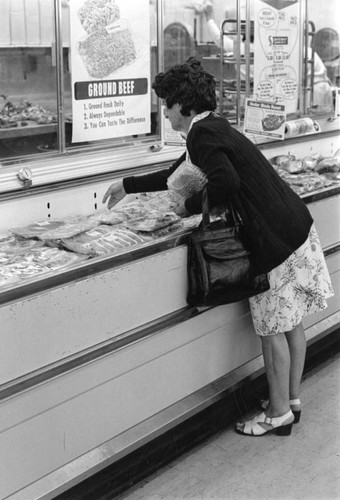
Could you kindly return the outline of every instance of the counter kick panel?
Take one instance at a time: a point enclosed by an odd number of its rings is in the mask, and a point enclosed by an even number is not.
[[[3,498],[123,432],[191,394],[260,354],[260,341],[253,332],[248,308],[241,304],[224,306],[206,312],[172,328],[74,370],[2,402],[2,418],[0,424],[0,468],[6,480],[0,483],[0,497]]]

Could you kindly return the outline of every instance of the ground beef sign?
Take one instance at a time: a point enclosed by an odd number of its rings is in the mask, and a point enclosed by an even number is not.
[[[71,39],[72,102],[73,110],[73,129],[72,142],[92,141],[148,133],[150,132],[150,50],[149,29],[144,28],[149,25],[149,0],[71,0],[70,5]]]

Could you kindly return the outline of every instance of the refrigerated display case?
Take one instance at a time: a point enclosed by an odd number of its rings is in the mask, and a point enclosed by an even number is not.
[[[247,301],[201,310],[189,307],[186,302],[186,234],[191,229],[181,228],[176,232],[100,257],[94,257],[1,287],[0,292],[1,351],[0,390],[0,497],[15,500],[45,499],[53,497],[130,453],[213,403],[242,381],[263,371],[260,343],[253,330]],[[47,131],[40,125],[37,142],[30,136],[28,149],[23,144],[21,154],[5,153],[0,159],[0,232],[2,237],[14,228],[38,222],[63,220],[72,216],[90,217],[102,209],[101,199],[110,182],[128,174],[143,173],[166,167],[183,152],[183,147],[164,146],[161,141],[160,108],[154,99],[149,106],[156,127],[147,135],[73,144],[68,143],[72,135],[65,134],[66,110],[62,105],[70,98],[70,83],[67,79],[68,50],[63,21],[68,12],[67,2],[55,0],[49,15],[49,27],[57,32],[55,40],[55,64],[46,72],[40,59],[36,67],[46,76],[37,95],[45,95],[41,88],[52,92],[53,106],[37,100],[44,109],[56,112],[52,142],[46,142]],[[334,175],[328,184],[310,186],[301,194],[313,215],[331,275],[335,294],[325,311],[306,319],[304,323],[309,346],[339,328],[340,320],[340,185]],[[324,157],[333,157],[340,147],[339,120],[329,114],[318,117],[319,131],[279,141],[253,137],[268,158],[289,153],[302,158],[318,153]],[[151,65],[153,74],[161,69],[166,25],[175,22],[171,1],[150,2],[150,15],[158,13],[157,35],[151,36]],[[184,21],[196,25],[193,51],[207,55],[207,42],[201,13],[190,8]],[[0,141],[22,139],[18,127],[0,129]],[[5,54],[26,54],[28,47],[14,46],[13,40],[5,48],[3,31],[0,45]],[[42,48],[39,39],[35,48],[49,66],[52,58],[51,48]],[[29,2],[3,2],[20,14]],[[13,82],[13,88],[27,88],[16,73],[7,79]],[[7,59],[1,59],[1,72]]]

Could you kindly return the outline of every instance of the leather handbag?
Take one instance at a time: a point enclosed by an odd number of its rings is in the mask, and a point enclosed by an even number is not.
[[[192,306],[215,306],[239,301],[264,292],[270,288],[268,278],[266,274],[257,275],[253,270],[250,258],[250,254],[246,249],[240,238],[240,234],[245,227],[235,211],[231,208],[228,213],[229,221],[221,219],[210,221],[207,191],[205,187],[203,191],[202,206],[202,220],[200,224],[188,237],[188,256],[187,261],[188,283],[189,287],[187,297],[188,304]]]

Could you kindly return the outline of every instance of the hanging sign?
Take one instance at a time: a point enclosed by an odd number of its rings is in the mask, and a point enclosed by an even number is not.
[[[285,135],[285,121],[286,117],[285,112],[285,105],[275,104],[271,102],[259,101],[255,101],[251,99],[247,99],[245,109],[244,132],[246,134],[259,135],[274,138],[272,139],[283,140]]]
[[[74,0],[70,1],[72,98],[73,131],[72,142],[92,141],[141,134],[149,133],[151,128],[150,121],[150,46],[149,27],[149,0]]]
[[[299,37],[300,15],[300,0],[255,0],[254,37],[254,99],[263,100],[285,105],[286,113],[292,113],[297,110],[298,98],[300,56]]]

